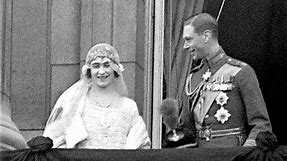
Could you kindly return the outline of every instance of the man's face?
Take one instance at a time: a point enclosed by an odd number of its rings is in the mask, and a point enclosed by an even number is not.
[[[197,59],[201,59],[205,58],[207,53],[205,52],[206,44],[204,41],[205,41],[203,33],[202,35],[195,33],[194,32],[194,27],[191,25],[185,25],[183,31],[184,46],[182,47],[187,50],[188,50],[188,53],[191,54],[192,58],[196,60]]]
[[[91,73],[93,82],[99,87],[105,88],[106,87],[111,84],[115,77],[114,72],[114,71],[111,67],[111,60],[105,57],[103,58],[99,57],[95,59],[95,60],[91,62]]]

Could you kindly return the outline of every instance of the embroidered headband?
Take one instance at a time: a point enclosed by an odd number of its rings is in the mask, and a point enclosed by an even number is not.
[[[99,57],[105,57],[110,59],[111,61],[111,65],[112,69],[118,73],[118,74],[125,70],[124,69],[122,65],[120,63],[118,52],[116,51],[114,47],[109,44],[105,43],[101,43],[92,47],[89,51],[86,58],[86,64],[89,68],[90,66],[92,61]]]

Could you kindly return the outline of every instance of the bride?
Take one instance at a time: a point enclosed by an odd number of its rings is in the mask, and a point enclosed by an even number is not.
[[[87,55],[85,64],[82,69],[82,78],[63,93],[57,101],[47,122],[43,135],[49,137],[53,140],[54,148],[78,148],[101,149],[131,149],[150,148],[150,139],[147,132],[145,124],[142,118],[139,114],[137,106],[135,102],[127,97],[127,89],[122,75],[123,67],[120,63],[118,53],[110,44],[102,43],[94,46],[90,49]]]

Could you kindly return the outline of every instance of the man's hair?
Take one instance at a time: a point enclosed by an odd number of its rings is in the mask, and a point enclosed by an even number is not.
[[[199,13],[194,15],[193,15],[187,18],[185,22],[184,21],[184,26],[188,25],[192,25],[194,28],[194,33],[196,33],[200,35],[204,33],[204,31],[209,30],[212,32],[212,37],[217,39],[218,37],[218,25],[216,19],[209,14],[207,13]]]

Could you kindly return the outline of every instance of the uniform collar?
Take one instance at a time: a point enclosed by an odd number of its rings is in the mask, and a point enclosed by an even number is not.
[[[224,51],[220,45],[220,48],[219,49],[213,57],[208,60],[207,59],[195,60],[191,63],[195,63],[191,65],[191,68],[189,73],[192,73],[197,71],[202,68],[202,67],[206,65],[208,68],[212,70],[212,71],[217,69],[218,67],[219,66],[225,63],[225,59],[223,59],[227,56],[226,55]]]
[[[219,49],[213,57],[208,60],[206,60],[207,64],[209,68],[214,68],[212,67],[217,66],[221,62],[225,59],[223,59],[225,56],[226,55],[223,49],[222,48],[221,46]]]

